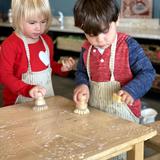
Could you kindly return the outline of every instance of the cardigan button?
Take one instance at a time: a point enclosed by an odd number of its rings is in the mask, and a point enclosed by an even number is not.
[[[93,49],[94,54],[96,51],[96,49]]]
[[[101,59],[100,62],[103,63],[104,61],[104,59]]]

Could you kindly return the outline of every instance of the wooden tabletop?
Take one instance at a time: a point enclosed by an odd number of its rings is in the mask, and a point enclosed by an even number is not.
[[[80,115],[73,113],[75,105],[74,105],[73,101],[60,96],[54,96],[46,99],[49,109],[42,112],[36,112],[32,110],[34,104],[33,102],[0,108],[0,160],[70,160],[75,160],[88,159],[86,160],[106,159],[119,154],[123,151],[133,150],[136,144],[140,143],[142,147],[144,141],[151,138],[156,135],[156,131],[152,128],[136,124],[126,120],[124,120],[92,108],[90,108],[90,114],[86,115]]]

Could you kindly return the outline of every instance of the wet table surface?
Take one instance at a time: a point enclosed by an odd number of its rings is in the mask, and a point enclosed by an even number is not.
[[[8,107],[0,108],[0,160],[17,160],[21,159],[26,160],[79,160],[84,159],[91,160],[108,159],[121,153],[127,151],[129,160],[143,160],[144,141],[156,136],[156,131],[152,128],[136,124],[130,121],[124,120],[93,108],[89,108],[91,113],[87,115],[80,115],[73,113],[75,106],[73,101],[60,96],[56,96],[45,99],[49,107],[47,111],[37,112],[33,111],[34,102],[32,102],[10,106]]]

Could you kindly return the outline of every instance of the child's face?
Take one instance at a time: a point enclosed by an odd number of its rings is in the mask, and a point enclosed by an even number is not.
[[[101,33],[96,36],[92,36],[92,35],[85,34],[88,41],[95,47],[103,48],[104,49],[109,47],[113,42],[116,36],[117,31],[116,30],[116,23],[114,22],[113,21],[110,25],[109,30],[104,31],[106,32]]]
[[[47,21],[43,16],[41,17],[33,17],[23,21],[21,24],[22,33],[23,33],[26,37],[27,38],[32,41],[34,41],[38,39],[39,39],[40,35],[43,34],[46,28]]]

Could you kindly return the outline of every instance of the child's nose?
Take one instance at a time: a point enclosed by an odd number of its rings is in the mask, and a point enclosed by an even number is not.
[[[41,29],[41,25],[42,24],[38,23],[36,25],[36,30],[40,30]]]
[[[106,36],[102,33],[100,33],[97,37],[97,41],[100,42],[102,42],[104,40],[104,36]]]

